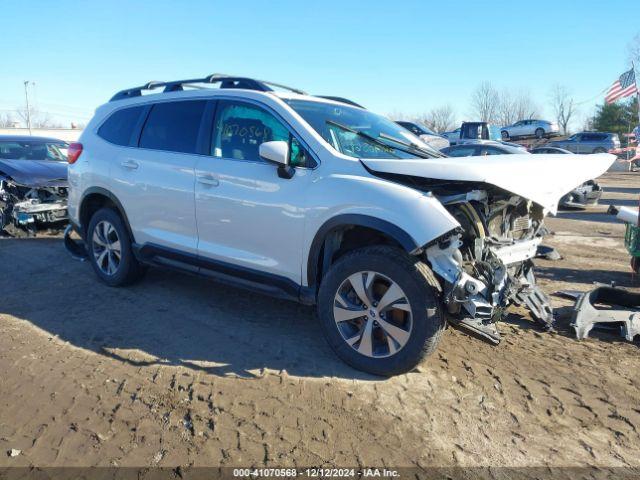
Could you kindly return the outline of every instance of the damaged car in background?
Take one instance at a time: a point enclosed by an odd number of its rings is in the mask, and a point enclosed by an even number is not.
[[[62,228],[67,219],[67,196],[68,198],[66,143],[56,139],[34,137],[0,136],[0,230],[13,236],[34,235],[39,229]]]

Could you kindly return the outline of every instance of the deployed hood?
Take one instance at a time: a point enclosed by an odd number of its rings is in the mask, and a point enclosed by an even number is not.
[[[15,182],[21,185],[34,187],[53,186],[67,186],[67,163],[47,160],[14,160],[0,159],[0,173],[11,178]]]
[[[555,154],[506,154],[500,155],[422,159],[392,159],[388,160],[368,159],[361,160],[369,169],[376,172],[419,177],[442,180],[480,182],[490,184],[535,202],[555,214],[559,200],[567,193],[588,180],[593,179],[604,173],[616,159],[615,155],[607,154],[573,155]]]

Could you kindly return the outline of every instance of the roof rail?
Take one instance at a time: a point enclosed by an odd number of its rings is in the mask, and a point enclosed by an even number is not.
[[[141,96],[143,91],[164,87],[163,93],[169,92],[182,91],[185,85],[198,84],[209,84],[220,83],[220,88],[233,89],[245,89],[261,91],[273,91],[273,87],[285,89],[298,94],[306,94],[304,91],[272,82],[253,79],[245,77],[240,77],[221,74],[213,74],[206,77],[194,79],[179,80],[166,82],[158,81],[151,81],[141,86],[123,90],[115,94],[109,101],[114,101]]]

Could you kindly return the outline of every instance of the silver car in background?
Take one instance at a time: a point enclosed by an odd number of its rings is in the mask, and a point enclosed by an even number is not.
[[[620,148],[620,141],[618,135],[614,133],[598,132],[582,132],[575,134],[564,140],[558,140],[547,143],[546,146],[563,148],[573,153],[580,154],[604,153],[614,149]]]
[[[530,119],[525,120],[521,120],[509,126],[506,126],[501,129],[502,140],[508,140],[514,138],[519,138],[534,137],[540,139],[559,135],[559,128],[557,123],[544,120]]]
[[[400,121],[396,121],[397,124],[405,128],[418,137],[424,142],[436,150],[440,150],[450,146],[450,141],[445,137],[436,133],[424,125],[416,122]]]

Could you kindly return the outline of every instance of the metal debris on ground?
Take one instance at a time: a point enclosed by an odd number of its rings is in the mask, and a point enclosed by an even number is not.
[[[572,325],[576,332],[577,339],[585,339],[596,324],[620,324],[622,334],[626,340],[632,342],[635,336],[640,334],[640,294],[636,294],[624,289],[612,287],[603,286],[584,293],[577,299],[573,312]]]
[[[554,261],[559,260],[563,258],[561,254],[554,248],[550,246],[544,245],[539,245],[536,254],[536,258],[543,258]]]

